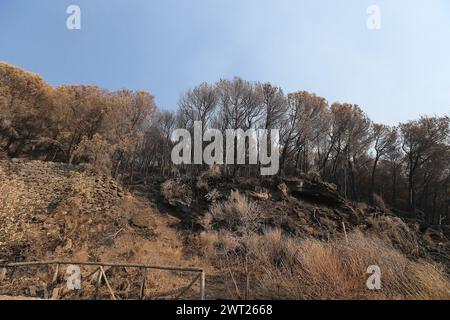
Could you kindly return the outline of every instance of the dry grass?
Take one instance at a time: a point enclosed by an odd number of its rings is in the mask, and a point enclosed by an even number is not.
[[[225,229],[242,235],[248,233],[248,232],[257,230],[261,220],[261,214],[255,203],[248,200],[245,196],[240,194],[238,191],[234,192],[232,191],[228,200],[221,203],[216,203],[212,205],[203,223],[206,228],[219,229]]]
[[[258,294],[268,298],[311,299],[450,299],[450,283],[448,278],[440,267],[424,261],[413,261],[384,241],[374,236],[367,236],[357,230],[349,235],[349,243],[343,240],[336,240],[329,242],[323,242],[313,239],[298,241],[282,235],[279,231],[270,231],[262,236],[255,236],[256,239],[249,243],[249,248],[261,274],[256,284]],[[371,291],[367,289],[366,283],[369,276],[366,272],[368,267],[376,264],[381,270],[382,289],[378,291]]]
[[[285,234],[279,229],[269,229],[262,232],[256,225],[261,222],[254,204],[238,193],[234,193],[227,202],[212,205],[203,225],[208,226],[202,236],[206,259],[221,270],[221,274],[227,279],[229,293],[235,298],[240,299],[395,299],[429,300],[450,299],[450,281],[441,267],[425,261],[413,260],[399,250],[417,250],[418,243],[411,230],[399,220],[384,217],[378,222],[374,220],[371,232],[366,233],[356,230],[348,235],[348,242],[342,238],[325,242],[310,238],[301,240]],[[380,267],[382,273],[381,277],[382,289],[374,292],[368,289],[367,282],[370,275],[367,271],[369,267],[375,265]]]
[[[76,148],[70,161],[72,164],[75,159],[83,160],[83,159],[89,163],[91,168],[98,172],[98,173],[109,174],[111,173],[112,165],[111,154],[112,152],[111,147],[108,143],[106,139],[99,134],[95,134],[92,139],[88,139],[85,135],[79,145]]]

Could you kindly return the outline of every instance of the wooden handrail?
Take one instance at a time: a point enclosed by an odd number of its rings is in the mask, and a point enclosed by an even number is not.
[[[72,261],[57,261],[45,261],[23,262],[10,262],[0,261],[0,267],[4,270],[8,268],[27,267],[49,265],[56,265],[56,269],[53,278],[53,282],[57,277],[60,265],[96,266],[100,267],[90,274],[91,275],[98,271],[99,271],[99,283],[103,277],[107,285],[113,299],[115,300],[116,298],[108,281],[105,274],[104,267],[117,268],[130,268],[149,269],[169,271],[187,272],[200,273],[187,287],[182,289],[178,298],[183,294],[200,278],[200,299],[205,300],[205,273],[203,268],[191,267],[180,267],[164,266],[145,264],[135,264],[100,262]],[[141,288],[140,297],[143,298],[143,293],[145,282],[145,276]]]
[[[144,264],[122,264],[118,263],[98,262],[92,262],[70,261],[38,261],[34,262],[22,262],[14,263],[4,262],[0,262],[0,267],[4,268],[11,267],[35,266],[46,265],[74,265],[93,266],[112,267],[141,268],[163,270],[169,271],[192,272],[203,272],[203,268],[191,267],[179,267],[163,266]]]

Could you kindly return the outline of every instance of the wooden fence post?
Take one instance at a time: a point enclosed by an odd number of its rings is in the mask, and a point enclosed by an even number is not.
[[[205,286],[206,276],[204,271],[201,272],[201,277],[200,290],[201,300],[205,300],[206,297],[205,292]]]

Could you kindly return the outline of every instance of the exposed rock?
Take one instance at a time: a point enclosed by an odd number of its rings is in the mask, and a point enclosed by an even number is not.
[[[304,198],[308,200],[313,201],[325,205],[341,205],[345,203],[345,199],[339,194],[335,185],[328,183],[321,182],[315,181],[303,180],[297,179],[299,180],[287,180],[289,191],[294,197]]]

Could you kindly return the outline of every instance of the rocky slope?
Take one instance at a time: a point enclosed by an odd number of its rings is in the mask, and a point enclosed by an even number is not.
[[[225,179],[216,175],[205,174],[199,177],[191,178],[182,178],[166,181],[160,186],[162,197],[156,202],[165,202],[177,210],[183,218],[191,239],[196,237],[197,233],[191,234],[192,230],[202,231],[201,218],[207,212],[210,205],[227,199],[232,192],[239,192],[255,203],[264,220],[264,228],[278,228],[289,234],[299,238],[306,238],[313,237],[324,241],[343,236],[355,229],[374,234],[389,241],[395,247],[412,258],[430,259],[444,264],[450,274],[450,228],[443,226],[426,226],[417,219],[401,218],[382,205],[372,207],[364,203],[354,203],[340,196],[334,185],[304,176],[296,178],[268,178],[263,180],[252,178]],[[158,186],[150,186],[152,190]]]
[[[97,174],[85,167],[46,162],[15,160],[0,161],[0,260],[12,262],[60,259],[66,261],[94,261],[184,266],[197,266],[198,261],[187,258],[182,254],[182,242],[176,230],[169,226],[178,222],[176,218],[160,214],[154,203],[131,194],[109,177]],[[44,294],[51,295],[54,288],[50,288],[48,280],[52,278],[53,271],[48,268],[30,269],[23,268],[12,274],[9,270],[6,277],[9,281],[0,282],[0,294],[30,295],[30,286],[33,295]],[[149,276],[147,294],[151,296],[185,285],[188,281],[190,275],[176,275],[166,272],[151,272]],[[139,289],[137,270],[122,270],[118,272],[110,270],[108,274],[119,295],[124,298],[136,296]],[[90,284],[80,296],[90,298],[94,287]],[[103,296],[108,298],[108,292],[104,291]],[[64,283],[61,272],[60,283]],[[91,268],[86,268],[85,272],[89,273]]]

